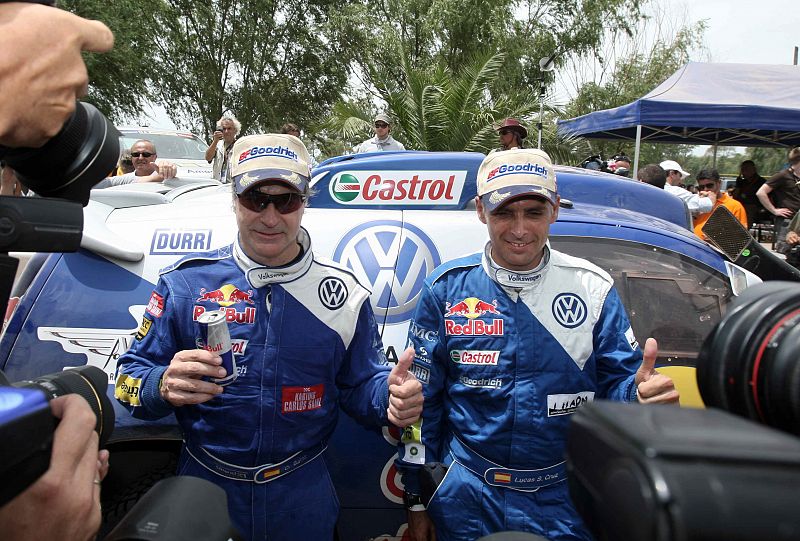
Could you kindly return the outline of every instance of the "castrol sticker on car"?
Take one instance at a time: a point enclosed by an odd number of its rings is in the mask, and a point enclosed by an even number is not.
[[[338,173],[329,184],[330,193],[333,200],[343,205],[396,205],[400,206],[419,205],[458,205],[468,171],[452,171],[448,170],[436,171],[390,171],[346,171]]]

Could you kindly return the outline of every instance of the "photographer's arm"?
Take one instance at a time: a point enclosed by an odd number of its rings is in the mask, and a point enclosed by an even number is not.
[[[53,414],[61,420],[54,434],[50,467],[40,479],[0,509],[0,530],[5,541],[56,539],[67,541],[86,541],[95,537],[101,522],[100,493],[99,483],[108,471],[108,451],[98,452],[98,436],[94,430],[96,418],[85,399],[75,394],[70,394],[54,399],[50,403]]]
[[[75,109],[76,99],[87,93],[88,75],[81,55],[82,51],[105,52],[112,48],[114,39],[110,29],[100,21],[90,21],[56,8],[33,3],[9,2],[0,4],[0,75],[0,144],[9,147],[40,147],[57,133]]]

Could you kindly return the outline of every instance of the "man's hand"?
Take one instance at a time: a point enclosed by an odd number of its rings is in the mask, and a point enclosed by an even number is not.
[[[101,22],[87,20],[57,8],[32,3],[12,2],[0,4],[0,97],[0,144],[11,147],[39,147],[58,133],[75,108],[77,99],[87,94],[88,74],[80,51],[106,52],[113,47],[114,37],[109,28]]]
[[[702,197],[707,197],[711,200],[712,206],[716,204],[717,199],[717,195],[716,191],[709,191],[703,190],[705,191],[700,191],[699,190],[698,195]]]
[[[135,182],[139,183],[162,182],[165,180],[171,179],[175,177],[177,173],[177,166],[171,162],[165,161],[153,162],[150,164],[153,169],[152,173],[148,175],[135,177]]]
[[[212,382],[202,380],[203,377],[220,378],[227,376],[225,370],[221,365],[222,361],[220,357],[202,349],[183,350],[176,353],[162,377],[160,391],[162,398],[174,406],[181,406],[189,404],[198,404],[206,402],[223,392],[223,387]]]
[[[637,387],[637,397],[639,403],[655,404],[656,403],[662,404],[679,403],[679,392],[675,389],[673,380],[665,375],[661,374],[655,370],[655,362],[658,355],[657,343],[655,339],[649,337],[645,344],[642,364],[637,371],[635,378],[635,383]]]
[[[407,511],[408,525],[408,533],[411,541],[436,541],[436,536],[434,526],[426,511]]]
[[[791,218],[794,214],[792,210],[788,208],[775,208],[773,214],[776,216],[786,218]]]
[[[422,411],[423,400],[422,385],[409,370],[414,358],[414,347],[409,347],[403,352],[388,378],[389,390],[389,400],[388,417],[390,422],[399,427],[406,427],[417,421]]]
[[[785,240],[788,244],[793,245],[800,243],[800,236],[797,232],[793,231],[788,231],[790,232],[787,232]]]
[[[0,531],[4,540],[11,541],[38,539],[56,539],[68,541],[86,541],[95,537],[101,522],[100,493],[100,481],[108,470],[108,451],[98,452],[98,436],[94,430],[96,418],[85,399],[73,393],[51,400],[50,404],[53,415],[61,419],[54,434],[50,466],[43,476],[8,503],[0,508]]]

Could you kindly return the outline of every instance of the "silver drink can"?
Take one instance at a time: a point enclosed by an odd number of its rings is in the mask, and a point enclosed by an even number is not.
[[[222,378],[211,378],[212,381],[220,385],[226,385],[235,381],[238,375],[231,344],[231,339],[224,309],[205,312],[198,316],[197,321],[200,328],[200,339],[202,348],[219,355],[222,359],[222,366],[227,374]]]

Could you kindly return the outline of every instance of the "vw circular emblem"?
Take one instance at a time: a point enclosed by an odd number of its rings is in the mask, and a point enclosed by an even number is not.
[[[348,296],[348,291],[346,286],[341,279],[334,277],[328,277],[321,281],[318,288],[318,292],[320,300],[325,307],[331,310],[335,310],[343,306]]]
[[[385,313],[387,324],[403,323],[411,318],[426,276],[441,263],[439,252],[431,239],[419,228],[411,224],[392,220],[365,222],[351,230],[339,241],[333,255],[333,259],[352,270],[361,283],[369,285],[372,291],[371,302],[378,318]]]
[[[552,310],[554,318],[559,324],[566,328],[574,328],[579,326],[584,323],[587,317],[587,308],[585,302],[577,295],[573,293],[563,293],[555,297],[552,304]]]

